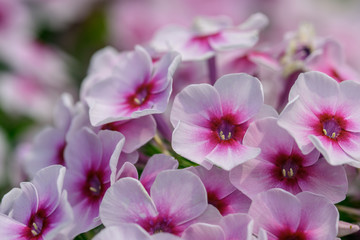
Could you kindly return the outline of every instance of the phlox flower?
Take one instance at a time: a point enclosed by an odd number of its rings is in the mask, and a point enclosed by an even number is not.
[[[74,236],[82,232],[88,231],[101,223],[99,217],[99,207],[104,195],[110,184],[110,177],[112,170],[123,164],[122,159],[119,159],[122,147],[124,143],[124,138],[122,134],[114,131],[103,130],[96,134],[89,129],[85,127],[81,129],[69,139],[67,147],[65,151],[65,158],[67,169],[64,185],[64,187],[70,193],[69,197],[69,201],[73,208],[75,216],[74,223],[70,232],[70,236]]]
[[[257,234],[260,229],[266,230],[267,240],[286,240],[290,239],[303,240],[327,240],[336,239],[339,214],[335,206],[329,200],[324,197],[307,192],[302,192],[296,195],[293,195],[281,189],[275,188],[258,194],[253,200],[249,210],[249,215],[254,219],[254,233]]]
[[[130,240],[128,239],[135,240],[180,240],[180,238],[176,236],[169,233],[163,233],[161,232],[154,235],[151,235],[138,225],[136,224],[127,224],[123,223],[125,224],[118,224],[117,226],[113,226],[107,227],[94,237],[94,240],[106,240],[110,239],[125,240]]]
[[[65,172],[65,168],[58,165],[45,168],[39,171],[34,178],[32,182],[25,182],[21,183],[21,191],[12,191],[13,202],[7,210],[8,216],[0,213],[0,235],[3,240],[22,240],[53,239],[65,227],[70,224],[73,217],[72,210],[67,200],[67,194],[62,189]],[[5,201],[9,202],[10,198]]]
[[[223,17],[199,17],[195,19],[192,29],[188,29],[178,26],[172,26],[161,29],[157,32],[151,43],[152,46],[159,51],[167,52],[169,49],[177,51],[181,54],[183,61],[200,60],[208,59],[214,56],[217,51],[230,50],[238,48],[249,48],[255,45],[258,39],[258,34],[260,29],[267,24],[267,17],[259,13],[258,13],[251,16],[245,22],[238,26],[233,26],[230,19]]]
[[[170,118],[172,124],[175,128],[172,139],[172,147],[179,154],[203,166],[208,167],[214,164],[227,170],[229,170],[237,165],[257,156],[260,152],[260,149],[247,146],[243,144],[243,138],[247,130],[248,125],[253,121],[257,114],[269,109],[263,105],[263,92],[261,84],[258,79],[246,74],[229,74],[218,79],[214,86],[203,84],[191,85],[187,87],[176,96],[174,102]]]
[[[49,126],[45,128],[37,134],[29,150],[29,152],[25,160],[25,167],[26,171],[29,176],[33,176],[36,172],[45,167],[56,164],[65,165],[64,151],[67,145],[66,136],[69,130],[73,115],[74,115],[74,108],[73,101],[71,96],[67,94],[63,94],[60,99],[57,103],[53,114],[54,120],[54,126]]]
[[[301,152],[293,138],[283,129],[278,126],[276,118],[266,118],[254,122],[250,125],[247,132],[244,137],[244,143],[250,146],[262,148],[260,155],[231,170],[230,177],[232,184],[251,198],[261,192],[274,188],[282,188],[294,194],[304,191],[307,191],[323,195],[333,202],[339,202],[345,199],[348,184],[345,170],[343,166],[332,166],[327,163],[325,159],[319,157],[320,153],[315,149],[306,155]]]
[[[85,98],[89,106],[90,120],[93,126],[97,126],[116,121],[135,118],[156,113],[160,113],[165,112],[172,88],[172,76],[180,60],[180,56],[174,52],[170,52],[166,54],[157,62],[153,64],[149,55],[142,47],[137,46],[134,51],[128,53],[116,66],[112,75],[106,79],[94,84]]]
[[[360,84],[353,81],[344,81],[339,83],[330,77],[320,72],[308,72],[300,75],[291,90],[289,96],[289,102],[280,115],[278,124],[289,132],[294,138],[299,147],[304,154],[308,153],[315,148],[319,150],[326,160],[332,165],[340,165],[346,163],[355,166],[360,166],[359,162],[360,156],[360,111],[359,107],[360,99],[358,94],[360,90]]]
[[[195,223],[200,216],[206,213],[208,207],[205,188],[198,177],[189,171],[183,170],[166,170],[159,173],[156,178],[150,189],[150,194],[148,194],[143,186],[138,180],[131,178],[122,178],[110,187],[106,193],[100,207],[100,216],[103,223],[106,227],[119,225],[125,223],[135,223],[139,225],[151,235],[161,232],[165,232],[180,236],[189,224]],[[208,218],[217,218],[217,215],[212,216],[208,214]]]
[[[229,172],[220,168],[214,166],[209,170],[208,170],[201,166],[191,167],[187,169],[192,172],[199,176],[203,183],[207,191],[207,195],[208,203],[212,205],[219,210],[220,213],[224,216],[233,213],[245,213],[248,211],[251,201],[247,196],[235,188],[231,183],[229,179]]]
[[[200,240],[252,240],[253,238],[252,234],[253,226],[253,222],[250,217],[246,214],[231,214],[224,217],[219,221],[218,225],[202,223],[195,223],[185,230],[182,239],[187,240],[197,239]]]

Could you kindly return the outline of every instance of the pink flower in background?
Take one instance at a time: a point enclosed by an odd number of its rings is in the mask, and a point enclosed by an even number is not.
[[[170,26],[159,30],[151,42],[151,46],[155,48],[157,51],[164,52],[171,50],[177,51],[181,54],[183,61],[201,60],[210,58],[214,56],[216,51],[232,50],[239,48],[250,48],[255,45],[258,39],[259,30],[265,25],[267,24],[267,18],[259,13],[253,15],[246,21],[242,24],[236,27],[232,25],[230,19],[223,17],[199,17],[195,20],[191,30],[182,27]]]
[[[58,102],[56,106],[53,114],[54,118],[54,126],[49,126],[42,130],[36,136],[27,156],[24,161],[25,169],[29,176],[33,176],[36,172],[45,167],[56,164],[65,165],[64,152],[67,144],[66,137],[69,130],[72,119],[75,112],[73,101],[71,96],[67,94],[63,94],[61,98]]]
[[[356,166],[360,166],[359,162],[360,156],[360,111],[358,107],[360,99],[358,94],[360,90],[360,84],[353,81],[346,81],[338,83],[333,79],[322,73],[316,72],[308,72],[300,75],[291,90],[289,96],[289,102],[280,115],[278,124],[289,132],[294,138],[299,147],[304,154],[308,153],[315,148],[319,150],[326,160],[332,165],[340,165],[346,163]]]
[[[121,179],[111,186],[105,195],[100,207],[100,216],[103,223],[106,227],[119,225],[125,223],[135,223],[139,225],[152,235],[161,232],[171,233],[180,236],[185,229],[206,211],[207,207],[206,190],[198,177],[189,171],[181,170],[167,170],[159,173],[151,187],[149,195],[138,180],[131,178],[125,178]]]
[[[324,158],[319,159],[319,152],[315,149],[305,156],[300,150],[296,144],[295,140],[283,129],[277,125],[277,119],[273,118],[266,118],[254,122],[250,125],[247,132],[244,137],[244,143],[249,146],[262,148],[259,156],[231,170],[230,175],[230,179],[233,185],[252,199],[257,194],[272,188],[282,188],[294,194],[304,191],[307,191],[323,195],[333,202],[339,202],[345,199],[348,184],[345,171],[343,166],[330,166]]]
[[[57,165],[45,168],[38,172],[32,182],[25,182],[21,184],[21,193],[17,194],[11,194],[14,198],[12,208],[8,216],[0,213],[0,234],[2,238],[11,240],[13,239],[22,240],[53,239],[63,229],[70,224],[73,217],[73,212],[67,200],[67,195],[62,188],[65,172],[65,168]]]
[[[151,114],[164,112],[166,108],[171,93],[172,85],[172,76],[180,60],[179,55],[173,52],[164,55],[158,63],[152,64],[149,54],[142,47],[136,47],[135,51],[131,52],[126,55],[126,61],[122,61],[117,65],[114,73],[108,78],[94,85],[89,92],[86,100],[90,108],[90,120],[93,126],[97,126],[116,121],[140,117]]]
[[[263,94],[261,85],[258,79],[245,74],[231,74],[218,79],[214,86],[203,84],[191,85],[187,87],[181,92],[175,98],[171,114],[171,122],[175,128],[173,133],[172,144],[173,149],[179,154],[201,165],[208,167],[214,164],[227,170],[229,170],[237,165],[257,156],[261,152],[259,148],[249,147],[243,144],[243,138],[250,123],[259,112],[263,106]]]
[[[253,200],[249,210],[249,215],[254,219],[254,233],[257,234],[262,227],[267,233],[267,239],[272,240],[285,240],[289,239],[306,240],[327,240],[336,238],[339,214],[335,206],[329,200],[324,197],[307,192],[303,192],[296,195],[293,195],[281,189],[274,189],[258,194]]]
[[[231,183],[229,179],[229,172],[214,166],[209,170],[208,170],[203,167],[199,166],[197,167],[191,167],[187,169],[192,172],[199,176],[203,183],[207,191],[207,195],[208,203],[212,205],[219,210],[220,213],[224,216],[233,213],[247,213],[248,209],[250,205],[251,201],[248,197],[234,187]]]

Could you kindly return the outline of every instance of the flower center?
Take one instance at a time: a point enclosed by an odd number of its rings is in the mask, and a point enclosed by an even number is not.
[[[282,166],[282,176],[286,178],[293,178],[295,177],[297,172],[299,168],[298,164],[291,158],[290,158],[285,161],[285,162]]]
[[[228,121],[223,119],[222,119],[217,129],[217,133],[219,138],[223,141],[226,141],[232,139],[234,135],[234,132],[235,126]]]
[[[35,237],[41,234],[45,224],[45,218],[41,212],[39,212],[32,216],[32,217],[30,221],[29,220],[29,225],[28,225],[30,229],[32,235]]]
[[[332,139],[336,139],[340,134],[342,130],[338,122],[333,118],[326,120],[322,122],[322,124],[323,130],[322,128],[323,134]]]
[[[157,233],[164,232],[176,234],[176,232],[174,232],[173,225],[169,219],[165,218],[158,217],[156,218],[147,219],[143,222],[139,224],[151,235]]]
[[[306,240],[306,237],[304,233],[299,231],[295,232],[295,233],[290,230],[283,230],[279,235],[279,240]]]
[[[146,102],[149,96],[149,86],[143,85],[137,89],[135,94],[132,97],[132,101],[133,105],[138,106],[142,105],[145,101]]]
[[[86,189],[90,196],[95,197],[99,197],[102,193],[103,188],[102,183],[98,175],[96,174],[89,174],[88,178],[87,179]]]

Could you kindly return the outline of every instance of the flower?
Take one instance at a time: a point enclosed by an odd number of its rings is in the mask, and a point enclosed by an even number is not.
[[[189,171],[181,170],[166,170],[159,173],[156,178],[150,189],[150,196],[140,182],[133,178],[122,178],[111,186],[105,194],[104,198],[100,206],[100,217],[105,227],[116,226],[123,223],[136,223],[152,235],[161,232],[171,233],[180,236],[187,226],[192,223],[206,211],[207,207],[206,190],[198,177]]]
[[[335,206],[329,200],[324,197],[307,192],[302,192],[296,195],[293,195],[281,189],[272,189],[258,194],[253,200],[249,210],[249,214],[254,220],[254,232],[257,233],[262,227],[267,233],[268,240],[286,240],[290,239],[305,240],[327,240],[336,238],[339,214]]]
[[[90,121],[93,126],[97,126],[116,121],[135,118],[156,113],[160,113],[165,112],[172,89],[172,76],[180,60],[180,56],[174,52],[166,53],[156,64],[152,64],[150,56],[142,47],[137,46],[134,51],[128,53],[119,64],[114,67],[114,73],[109,77],[93,85],[85,98],[89,106]]]
[[[42,169],[37,173],[32,182],[25,182],[21,184],[21,192],[11,195],[14,199],[10,212],[8,208],[9,215],[0,214],[0,235],[6,239],[32,240],[43,239],[51,239],[57,235],[65,227],[70,224],[73,217],[72,210],[67,200],[67,194],[62,188],[65,172],[65,167],[55,165]],[[17,193],[13,191],[12,193]]]
[[[263,109],[263,92],[261,84],[258,79],[246,74],[229,74],[218,79],[214,86],[206,84],[195,84],[187,87],[175,97],[170,119],[172,124],[175,128],[172,140],[172,147],[176,152],[192,161],[207,167],[207,168],[213,164],[228,170],[250,159],[255,157],[260,153],[260,149],[247,146],[243,144],[243,138],[247,130],[248,126]]]
[[[340,165],[346,163],[355,166],[360,166],[359,162],[360,156],[360,110],[357,106],[360,104],[360,99],[358,94],[360,90],[360,84],[353,81],[344,81],[339,83],[325,74],[318,72],[308,72],[300,75],[291,89],[289,96],[289,102],[280,115],[278,124],[289,132],[294,138],[299,147],[305,155],[315,148],[319,150],[326,160],[332,165]]]
[[[294,194],[304,191],[307,191],[323,195],[335,203],[344,200],[346,195],[348,184],[345,170],[343,166],[332,166],[327,163],[325,159],[319,157],[319,152],[315,149],[306,155],[302,153],[296,144],[295,140],[283,129],[278,126],[276,118],[265,118],[254,122],[250,125],[247,132],[244,137],[244,143],[250,146],[262,148],[260,155],[231,170],[230,175],[230,180],[232,184],[251,198],[255,196],[259,193],[274,188],[282,188]]]
[[[156,50],[165,52],[169,50],[169,49],[177,51],[181,54],[183,61],[200,60],[207,59],[214,56],[216,51],[221,51],[239,48],[250,48],[255,45],[258,39],[258,35],[259,31],[268,21],[265,15],[258,13],[249,17],[249,19],[242,24],[236,27],[232,26],[230,19],[223,17],[199,17],[195,19],[193,26],[191,30],[176,26],[166,27],[158,31],[151,43],[151,46],[155,48]]]

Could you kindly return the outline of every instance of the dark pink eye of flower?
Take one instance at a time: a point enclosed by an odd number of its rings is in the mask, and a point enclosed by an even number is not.
[[[278,239],[281,240],[306,240],[306,237],[304,233],[299,231],[298,231],[294,233],[291,230],[287,229],[280,232]]]
[[[302,166],[302,161],[303,161],[302,157],[294,153],[289,156],[286,154],[281,153],[276,156],[275,157],[275,163],[276,165],[275,174],[279,179],[280,180],[286,180],[290,182],[294,181],[295,182],[296,182],[296,178],[302,177],[305,173],[305,171]]]
[[[140,224],[146,231],[152,235],[157,233],[164,232],[175,234],[176,234],[176,232],[172,223],[170,219],[159,217],[155,217],[157,218],[149,219],[145,220],[142,224],[141,222]]]
[[[233,140],[241,142],[244,136],[246,129],[247,124],[244,124],[236,125],[234,116],[230,115],[226,115],[219,119],[212,119],[211,122],[211,129],[215,134],[215,135],[219,141],[224,142],[229,142]]]
[[[136,108],[146,103],[149,99],[153,85],[150,83],[146,84],[144,84],[140,86],[136,89],[135,93],[131,95],[128,97],[128,101],[129,105],[135,108]]]
[[[106,188],[102,182],[102,174],[98,172],[89,172],[87,176],[87,178],[86,182],[84,186],[84,192],[88,197],[93,199],[96,200],[104,195]]]
[[[337,140],[337,139],[345,129],[346,127],[346,122],[343,117],[339,116],[333,116],[329,114],[323,114],[319,116],[320,123],[316,126],[317,130],[320,135],[324,135],[328,137],[332,140]]]
[[[30,239],[36,239],[40,238],[43,231],[46,227],[47,224],[46,219],[45,212],[41,210],[38,211],[38,212],[31,216],[30,220],[29,221],[28,226],[30,230],[30,234],[26,234],[30,236]]]

